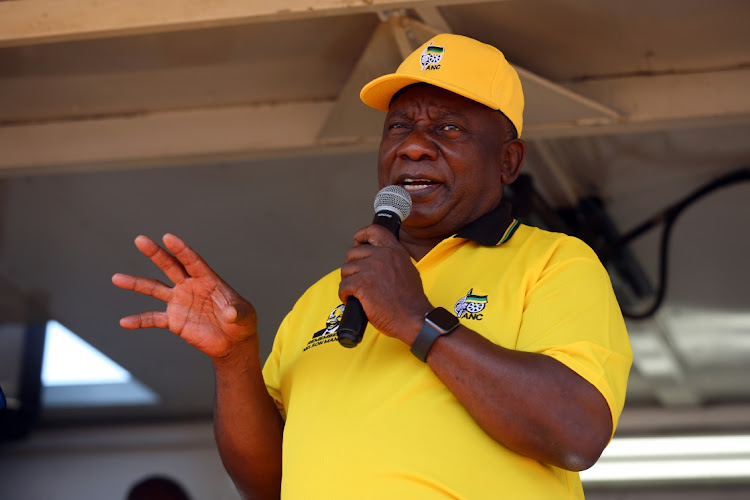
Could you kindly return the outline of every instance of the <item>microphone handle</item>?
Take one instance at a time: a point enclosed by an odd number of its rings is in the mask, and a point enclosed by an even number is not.
[[[359,300],[355,296],[350,296],[346,302],[344,313],[337,331],[338,341],[341,345],[347,348],[352,348],[357,346],[362,340],[364,331],[368,323],[368,319]]]
[[[341,345],[348,348],[356,347],[361,342],[365,330],[368,323],[368,319],[359,300],[355,296],[350,296],[347,300],[342,318],[337,330],[338,340]],[[376,213],[373,220],[373,224],[377,224],[388,228],[398,239],[401,220],[399,216],[391,211],[381,210]]]

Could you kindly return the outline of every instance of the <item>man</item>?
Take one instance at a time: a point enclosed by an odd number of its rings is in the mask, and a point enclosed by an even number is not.
[[[122,318],[124,328],[166,327],[213,358],[216,374],[215,434],[224,465],[242,494],[255,498],[339,498],[583,498],[578,472],[593,465],[610,439],[623,405],[631,354],[623,321],[607,275],[592,251],[577,239],[517,224],[502,201],[502,186],[516,180],[526,152],[521,140],[523,99],[519,77],[497,49],[460,35],[439,35],[409,56],[395,72],[368,83],[360,93],[365,104],[387,111],[378,161],[379,185],[404,185],[414,204],[397,237],[376,224],[358,230],[341,269],[321,279],[301,297],[279,328],[272,353],[261,371],[254,309],[210,269],[198,255],[172,234],[163,237],[167,252],[143,235],[135,243],[175,284],[173,288],[151,279],[115,274],[114,284],[166,301],[167,310]],[[334,341],[342,305],[350,295],[358,298],[371,322],[360,345],[347,350]]]

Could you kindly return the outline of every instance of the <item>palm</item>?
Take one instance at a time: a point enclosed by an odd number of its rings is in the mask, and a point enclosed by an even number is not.
[[[218,285],[211,280],[204,278],[189,278],[173,287],[172,298],[167,304],[168,329],[181,336],[184,340],[212,357],[219,357],[225,355],[235,341],[241,341],[248,336],[246,324],[227,321],[224,315],[227,308],[241,298],[231,290],[229,294],[221,289],[227,287],[223,282]]]
[[[136,238],[136,246],[156,264],[174,283],[173,288],[156,280],[119,274],[112,277],[115,286],[151,296],[167,303],[166,311],[151,311],[122,318],[121,325],[127,329],[152,327],[165,328],[180,336],[187,342],[212,357],[223,357],[230,353],[234,346],[256,333],[256,317],[254,307],[239,295],[217,275],[209,267],[196,253],[175,236],[165,234],[164,243],[172,255],[144,236]]]

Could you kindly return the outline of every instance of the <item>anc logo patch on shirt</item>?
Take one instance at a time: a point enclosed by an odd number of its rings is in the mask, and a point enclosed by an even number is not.
[[[425,48],[420,57],[421,69],[423,70],[435,70],[440,69],[440,64],[445,50],[444,47],[433,46],[431,41],[430,44]]]
[[[466,295],[458,300],[454,307],[454,311],[458,318],[472,319],[477,320],[482,320],[483,316],[481,313],[487,305],[488,300],[486,295],[474,295],[472,287]]]
[[[338,340],[337,332],[346,305],[340,304],[331,312],[326,320],[325,326],[326,327],[314,333],[311,339],[303,350],[303,352],[313,347]]]

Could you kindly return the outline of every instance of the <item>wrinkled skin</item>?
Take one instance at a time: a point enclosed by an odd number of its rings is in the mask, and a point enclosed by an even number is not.
[[[155,327],[168,329],[196,348],[213,358],[227,357],[237,344],[241,343],[257,333],[257,319],[255,309],[215,273],[200,256],[174,235],[166,234],[162,240],[168,252],[146,236],[138,236],[135,241],[136,247],[164,272],[174,285],[170,286],[156,280],[120,274],[113,275],[112,281],[116,286],[156,298],[167,304],[165,311],[150,311],[122,318],[119,325],[128,329]]]

